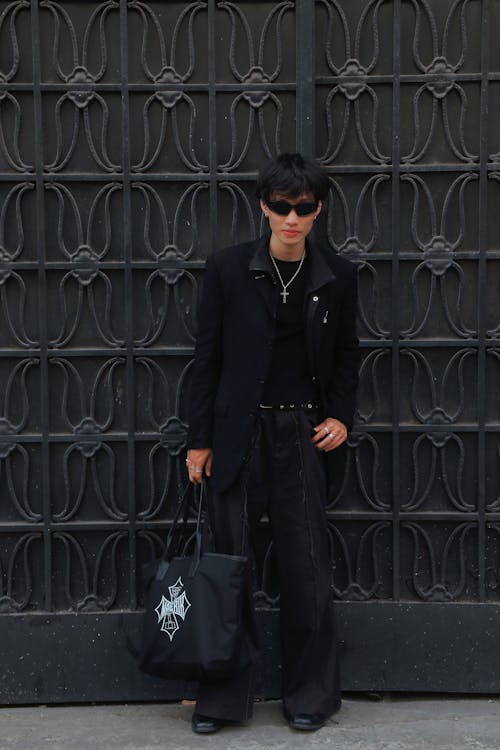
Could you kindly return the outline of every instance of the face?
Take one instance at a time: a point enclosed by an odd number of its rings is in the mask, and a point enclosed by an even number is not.
[[[272,203],[279,201],[285,201],[293,206],[305,203],[314,203],[315,199],[312,193],[304,193],[297,197],[291,197],[285,194],[277,193],[272,193],[268,204],[261,200],[260,204],[264,214],[268,217],[270,229],[273,236],[285,245],[294,245],[303,243],[311,230],[315,219],[320,212],[322,204],[318,202],[317,206],[313,213],[303,216],[298,215],[296,211],[292,209],[288,214],[284,216],[272,210]]]

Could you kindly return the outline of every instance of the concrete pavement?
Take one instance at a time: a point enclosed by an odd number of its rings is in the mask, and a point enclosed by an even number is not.
[[[0,750],[199,750],[300,750],[413,750],[500,750],[500,696],[478,697],[386,696],[380,701],[374,701],[365,696],[346,695],[340,712],[322,729],[315,733],[302,733],[291,731],[283,720],[280,702],[256,703],[254,719],[248,725],[223,729],[216,735],[198,736],[191,733],[190,720],[193,706],[177,704],[134,704],[124,705],[9,707],[0,708]]]

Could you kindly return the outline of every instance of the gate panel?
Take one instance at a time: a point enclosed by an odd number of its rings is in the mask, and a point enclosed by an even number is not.
[[[342,3],[327,0],[317,3],[317,90],[316,155],[331,172],[333,193],[327,232],[335,249],[358,263],[361,289],[360,332],[365,354],[362,367],[358,427],[351,436],[351,454],[330,506],[332,544],[336,550],[336,586],[346,627],[349,666],[363,675],[364,666],[373,664],[378,675],[371,684],[401,689],[430,689],[499,690],[500,661],[479,656],[494,652],[491,624],[498,625],[498,605],[487,618],[484,602],[498,602],[498,457],[498,370],[491,365],[497,361],[499,308],[498,221],[491,212],[495,202],[498,161],[488,105],[495,96],[498,74],[489,70],[490,24],[498,15],[498,3]],[[395,640],[397,655],[392,656],[385,640]],[[471,613],[485,627],[477,630],[469,618]],[[349,684],[365,685],[349,672]],[[354,600],[366,603],[363,610],[349,603]],[[442,623],[452,628],[448,638]]]
[[[338,252],[358,263],[361,289],[359,323],[363,352],[358,421],[350,440],[349,458],[328,506],[340,624],[345,646],[345,689],[499,691],[500,666],[496,646],[500,608],[499,292],[500,238],[497,207],[500,196],[500,53],[492,35],[500,22],[500,1],[347,0],[142,2],[56,2],[0,2],[0,626],[3,672],[1,703],[172,698],[191,694],[194,686],[153,681],[138,673],[125,643],[138,639],[142,601],[140,566],[160,550],[185,478],[186,395],[204,261],[213,248],[259,235],[263,226],[252,192],[256,171],[272,153],[298,148],[316,155],[331,175],[330,207],[318,228]],[[278,695],[276,585],[267,526],[263,522],[257,557],[258,594],[265,647],[259,694]]]

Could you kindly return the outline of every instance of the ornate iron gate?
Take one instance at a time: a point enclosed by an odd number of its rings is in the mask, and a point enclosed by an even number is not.
[[[363,352],[358,426],[352,436],[349,460],[329,506],[339,617],[345,645],[345,689],[500,691],[500,441],[500,273],[500,50],[493,33],[500,28],[500,0],[315,0],[240,2],[205,0],[186,2],[20,0],[0,3],[0,637],[2,645],[1,703],[169,698],[189,693],[190,686],[158,683],[140,676],[126,649],[125,636],[137,634],[141,603],[139,566],[159,549],[184,477],[182,454],[186,423],[185,398],[195,331],[195,311],[205,255],[215,247],[259,233],[259,210],[250,193],[256,169],[274,152],[298,149],[317,155],[332,177],[331,201],[322,229],[336,250],[360,265],[360,330]],[[277,693],[272,555],[263,525],[258,571],[266,647],[260,693]]]

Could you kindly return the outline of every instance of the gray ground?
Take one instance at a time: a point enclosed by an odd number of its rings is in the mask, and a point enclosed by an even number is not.
[[[345,698],[340,712],[322,729],[315,733],[302,733],[291,731],[282,718],[280,702],[259,703],[255,707],[254,719],[249,725],[227,728],[212,736],[198,736],[191,733],[190,720],[193,706],[176,704],[10,707],[0,708],[0,750],[171,750],[191,750],[202,748],[213,750],[279,750],[316,748],[342,750],[453,750],[467,748],[478,750],[500,749],[500,696],[478,697],[386,696],[382,701],[374,701],[365,696],[350,696]]]

